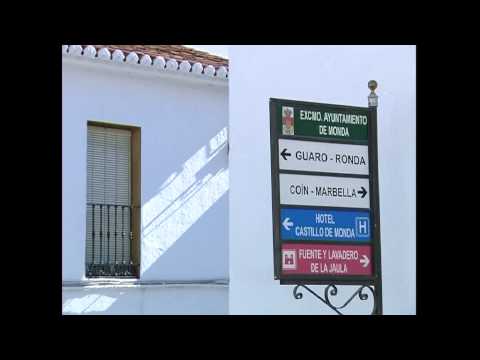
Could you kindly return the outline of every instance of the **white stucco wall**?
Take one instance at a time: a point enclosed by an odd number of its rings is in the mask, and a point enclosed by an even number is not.
[[[230,147],[230,210],[229,214],[230,268],[229,308],[230,314],[330,314],[334,313],[304,290],[304,298],[296,301],[292,294],[293,286],[281,286],[273,278],[273,257],[269,125],[269,97],[367,107],[367,81],[377,79],[379,100],[378,115],[379,177],[382,248],[383,304],[385,314],[414,314],[416,310],[416,227],[415,218],[416,178],[415,167],[416,115],[415,46],[233,46],[229,48],[230,62],[230,96],[229,101]],[[349,308],[348,313],[365,313],[369,311],[368,303],[357,303]],[[339,287],[340,296],[351,294],[351,290]],[[322,291],[321,285],[313,288]]]
[[[228,279],[228,198],[229,174],[227,153],[228,119],[228,88],[225,82],[203,81],[184,75],[166,76],[135,70],[135,66],[120,64],[102,64],[94,60],[78,60],[64,55],[62,67],[63,118],[62,127],[62,191],[63,281],[79,281],[83,279],[85,267],[87,120],[100,121],[141,127],[141,200],[142,208],[141,247],[141,281],[187,281]],[[125,295],[117,294],[124,304],[135,300],[128,299],[128,294],[135,293],[146,302],[156,303],[161,312],[164,296],[167,303],[170,295],[161,295],[175,290],[150,290],[125,291]],[[203,293],[214,292],[204,298],[219,296],[219,301],[227,301],[227,287],[201,289]],[[64,290],[64,305],[74,298],[80,299],[85,289]],[[207,301],[198,300],[195,307],[183,310],[190,312],[203,312],[210,307]],[[178,304],[185,303],[183,294],[193,295],[190,290],[178,293]],[[117,306],[118,310],[139,307],[137,306]],[[109,290],[109,297],[113,297],[114,290]],[[181,312],[183,306],[176,306],[176,310]]]
[[[173,286],[147,286],[127,287],[77,288],[63,288],[63,314],[68,315],[72,314],[79,315],[158,315],[170,315],[174,314],[189,315],[224,315],[228,313],[228,285],[221,286],[215,285],[210,286],[202,285],[192,286],[177,285]]]

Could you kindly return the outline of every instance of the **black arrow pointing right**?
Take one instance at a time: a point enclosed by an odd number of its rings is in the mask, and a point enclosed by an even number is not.
[[[281,153],[281,154],[285,161],[286,159],[287,161],[287,156],[291,156],[291,153],[286,152],[287,149],[285,147]]]
[[[365,197],[367,193],[366,189],[362,186],[361,189],[363,190],[357,192],[362,195],[362,199],[363,198]]]

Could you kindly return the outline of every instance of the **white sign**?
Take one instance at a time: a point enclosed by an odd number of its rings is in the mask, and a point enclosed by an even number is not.
[[[327,206],[334,207],[363,208],[370,208],[369,191],[369,178],[363,178],[333,177],[329,176],[311,175],[285,174],[279,173],[280,189],[280,205],[287,205]]]
[[[318,142],[283,139],[278,139],[279,151],[279,168],[282,170],[291,170],[310,171],[334,173],[369,175],[368,156],[368,145],[356,145]]]

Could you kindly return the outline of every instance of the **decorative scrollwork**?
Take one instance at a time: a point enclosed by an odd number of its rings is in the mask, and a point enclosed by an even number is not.
[[[301,299],[303,298],[303,294],[302,293],[297,291],[298,289],[301,285],[297,285],[294,289],[293,292],[293,296],[294,294],[295,299]]]
[[[375,291],[373,287],[368,285],[361,285],[350,297],[346,302],[339,306],[334,305],[330,299],[330,296],[337,296],[338,292],[336,285],[332,284],[325,287],[324,294],[324,299],[320,296],[311,289],[305,285],[302,284],[294,286],[293,293],[295,299],[303,299],[303,293],[299,291],[300,286],[305,289],[333,310],[340,315],[344,315],[340,310],[348,306],[356,296],[362,301],[366,301],[369,297],[368,293],[364,293],[364,290],[367,289],[371,292],[373,299],[373,306],[371,314],[372,315],[376,313],[376,302]]]

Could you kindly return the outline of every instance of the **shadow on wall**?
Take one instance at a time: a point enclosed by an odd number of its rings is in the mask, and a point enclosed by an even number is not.
[[[214,209],[214,206],[229,189],[229,172],[225,162],[228,135],[226,126],[183,164],[181,172],[172,174],[163,184],[157,194],[142,205],[142,226],[141,277],[146,279],[181,280],[207,279],[214,277],[226,277],[228,270],[227,260],[228,256],[228,209],[227,205]],[[197,224],[194,230],[192,226],[209,211],[215,212],[202,219],[202,224]],[[166,258],[166,253],[175,244],[175,253]],[[200,257],[209,260],[198,263]],[[180,238],[184,238],[183,244],[177,243]],[[157,261],[162,255],[162,262]]]
[[[182,170],[169,176],[162,184],[157,194],[142,205],[141,279],[170,280],[200,280],[228,277],[228,206],[226,198],[222,199],[229,189],[229,175],[226,158],[228,133],[225,126],[182,165]],[[68,292],[64,292],[63,313],[67,314],[101,313],[110,312],[113,306],[123,308],[122,301],[118,301],[125,293],[112,292],[109,296],[102,294],[90,294],[68,298]],[[184,244],[175,245],[175,251],[171,251],[172,246],[182,237]],[[132,299],[126,299],[124,304],[131,303]],[[204,215],[210,210],[209,216]]]
[[[89,294],[84,296],[64,300],[62,308],[62,312],[65,314],[83,314],[103,312],[107,311],[118,299],[117,297],[111,297],[106,295],[98,294]]]
[[[205,286],[175,286],[174,288],[156,287],[142,288],[134,287],[128,288],[122,287],[70,289],[64,291],[63,315],[122,315],[126,314],[141,315],[161,315],[178,314],[207,315],[228,314],[228,288],[224,286],[209,287]]]

